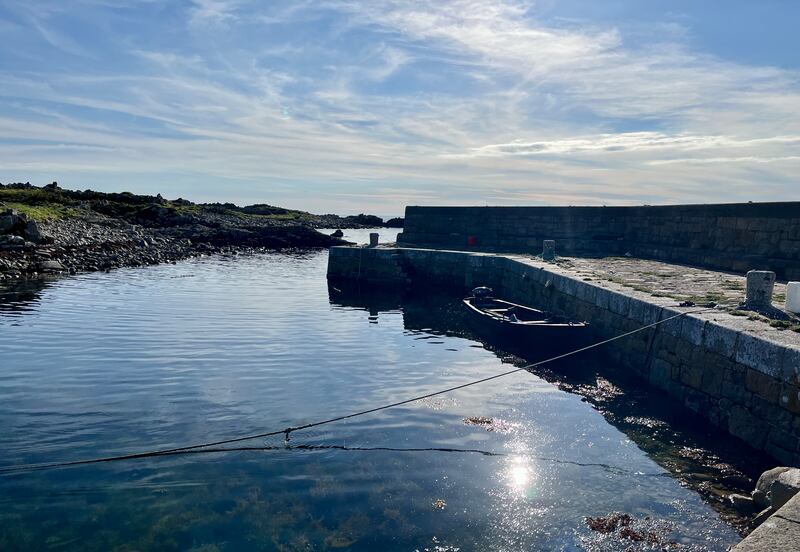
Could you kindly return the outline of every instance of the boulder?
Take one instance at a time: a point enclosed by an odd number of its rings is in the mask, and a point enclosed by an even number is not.
[[[6,209],[4,212],[0,213],[0,234],[14,233],[18,233],[19,230],[24,227],[26,220],[25,216],[12,209]]]
[[[752,512],[755,507],[755,504],[752,497],[735,493],[728,496],[728,498],[733,506],[736,510],[742,513],[748,514]]]
[[[38,263],[37,268],[39,272],[49,273],[53,273],[60,272],[65,270],[64,266],[60,262],[53,260],[46,260]]]
[[[329,235],[332,237],[338,238],[342,238],[344,235],[343,231],[340,229],[338,229]]]
[[[6,213],[7,214],[0,214],[0,234],[4,234],[10,231],[16,224],[16,220],[14,216],[10,214]]]
[[[771,507],[776,511],[780,508],[800,491],[800,469],[796,468],[792,468],[779,474],[770,487],[769,495]]]
[[[756,484],[756,488],[752,494],[753,499],[756,505],[763,508],[767,508],[771,505],[769,495],[770,489],[773,483],[778,479],[779,475],[792,469],[789,467],[777,467],[766,471],[760,476]]]
[[[8,235],[0,236],[0,249],[22,249],[25,245],[25,240],[23,237],[11,234],[12,235]]]
[[[25,239],[29,241],[34,243],[38,243],[42,241],[42,236],[40,232],[39,228],[36,222],[32,220],[29,220],[26,225],[23,235]]]

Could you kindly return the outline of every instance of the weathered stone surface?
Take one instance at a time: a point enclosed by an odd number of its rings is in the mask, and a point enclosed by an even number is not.
[[[735,436],[740,438],[751,445],[759,449],[763,448],[766,440],[768,425],[763,421],[753,415],[746,409],[738,406],[734,406],[731,411],[728,421],[728,428],[730,433]]]
[[[666,258],[679,263],[704,264],[717,268],[745,272],[750,269],[767,268],[778,271],[780,279],[799,279],[800,270],[785,260],[800,258],[794,224],[800,205],[794,202],[775,204],[758,204],[634,207],[407,207],[400,243],[409,246],[434,246],[465,249],[468,235],[476,235],[480,245],[506,251],[528,252],[543,239],[558,239],[561,254],[617,255],[621,256],[628,252],[635,256]]]
[[[800,495],[794,495],[796,496],[788,501],[780,510],[780,516],[786,519],[800,523]]]
[[[800,383],[800,348],[794,347],[786,347],[784,353],[781,372],[783,380],[789,383],[796,384]]]
[[[787,552],[797,550],[797,545],[800,541],[800,524],[773,515],[758,527],[745,539],[731,550],[734,552]]]
[[[704,339],[703,344],[711,351],[728,358],[733,358],[736,352],[736,344],[739,333],[719,324],[709,321],[704,328]]]
[[[721,390],[724,379],[726,366],[720,362],[709,361],[713,355],[705,355],[705,359],[702,365],[703,367],[700,388],[703,392],[715,397],[721,396]]]
[[[0,214],[0,234],[6,233],[13,228],[17,220],[15,216],[10,213]]]
[[[52,260],[45,260],[38,263],[38,267],[39,271],[44,272],[60,272],[65,270],[64,266],[58,261]]]
[[[745,385],[748,390],[763,398],[765,400],[777,405],[781,389],[781,383],[776,379],[754,369],[748,369],[746,373]]]
[[[755,506],[754,499],[750,496],[743,495],[734,493],[728,496],[728,499],[731,503],[739,512],[744,513],[751,513]]]
[[[38,243],[42,240],[42,236],[39,229],[38,224],[32,220],[27,221],[23,235],[24,238],[29,241],[34,243]]]
[[[702,345],[706,321],[695,316],[689,315],[682,317],[681,330],[681,337],[696,346]]]
[[[611,292],[609,295],[609,305],[608,307],[611,312],[622,315],[627,315],[630,307],[630,298],[625,294],[618,292]]]
[[[779,466],[766,471],[759,478],[756,484],[756,487],[752,494],[753,499],[756,505],[765,508],[770,506],[769,492],[772,485],[777,479],[779,475],[792,469],[791,467]]]
[[[800,388],[796,385],[784,384],[781,391],[780,400],[780,405],[795,415],[800,415]]]
[[[766,340],[754,335],[745,333],[740,333],[738,337],[735,357],[736,361],[776,378],[782,377],[782,356],[783,348],[777,344]]]
[[[747,273],[746,294],[746,304],[748,308],[758,309],[771,307],[776,274],[772,271],[752,270]]]
[[[794,468],[780,473],[775,481],[771,484],[769,493],[770,505],[773,509],[779,509],[800,491],[800,469]]]

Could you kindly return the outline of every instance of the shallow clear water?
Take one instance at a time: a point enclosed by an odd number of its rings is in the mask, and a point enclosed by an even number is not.
[[[154,458],[0,476],[0,550],[23,550],[536,550],[625,549],[636,542],[611,542],[588,530],[584,518],[622,511],[649,523],[682,546],[720,551],[738,540],[736,532],[695,491],[680,484],[655,456],[606,419],[595,406],[536,375],[525,373],[359,418],[293,434],[287,447],[282,436],[240,444],[271,449]],[[325,278],[327,251],[309,253],[214,257],[161,266],[82,275],[0,294],[0,466],[111,455],[170,447],[293,426],[394,401],[510,369],[506,356],[486,349],[458,326],[458,302],[435,296],[417,299],[329,290]],[[492,417],[492,426],[466,424],[465,417]]]

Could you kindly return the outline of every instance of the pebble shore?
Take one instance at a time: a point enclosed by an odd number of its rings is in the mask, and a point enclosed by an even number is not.
[[[0,280],[43,277],[47,275],[96,271],[106,271],[122,267],[133,267],[172,262],[200,255],[246,251],[323,247],[348,243],[319,232],[309,226],[271,221],[260,223],[249,222],[238,224],[223,220],[190,220],[188,224],[169,225],[167,220],[163,227],[157,223],[145,226],[86,210],[75,216],[54,220],[34,221],[20,212],[10,209],[0,209]]]

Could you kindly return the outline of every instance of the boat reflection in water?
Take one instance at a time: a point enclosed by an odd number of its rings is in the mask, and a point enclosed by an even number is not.
[[[479,287],[473,290],[471,295],[463,300],[468,314],[468,320],[478,333],[496,341],[507,343],[518,348],[529,348],[554,354],[563,354],[587,346],[589,342],[589,325],[584,322],[574,321],[569,318],[493,297],[491,288]]]

